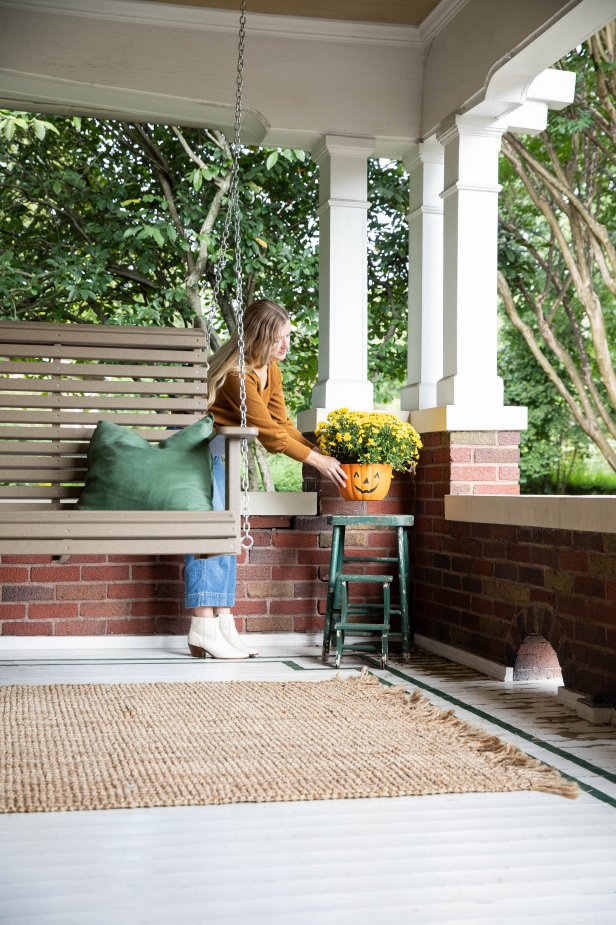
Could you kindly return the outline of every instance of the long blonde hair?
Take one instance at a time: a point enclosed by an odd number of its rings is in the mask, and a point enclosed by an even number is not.
[[[283,307],[269,299],[259,299],[247,306],[243,314],[244,348],[246,371],[267,365],[276,341],[280,338],[283,327],[289,320],[289,315]],[[210,360],[207,402],[208,409],[213,403],[217,393],[224,383],[229,372],[239,372],[239,357],[238,334],[236,330],[224,345],[217,350]]]

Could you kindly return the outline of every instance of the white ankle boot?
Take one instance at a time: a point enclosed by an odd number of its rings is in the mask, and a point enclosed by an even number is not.
[[[204,658],[208,655],[218,659],[243,659],[248,658],[248,652],[237,649],[226,639],[221,630],[219,617],[193,617],[188,637],[188,646],[193,657]]]
[[[229,643],[236,649],[250,657],[254,657],[259,654],[258,650],[246,646],[237,630],[234,618],[232,613],[223,613],[219,613],[218,620],[219,618],[220,631],[228,643]]]

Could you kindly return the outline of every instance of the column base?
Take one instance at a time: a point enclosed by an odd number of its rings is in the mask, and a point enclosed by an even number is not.
[[[421,433],[453,431],[524,431],[528,425],[527,408],[510,406],[477,407],[450,405],[411,411],[409,417],[411,424]]]

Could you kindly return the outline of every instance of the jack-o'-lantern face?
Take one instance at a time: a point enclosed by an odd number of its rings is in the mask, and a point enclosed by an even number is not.
[[[390,486],[392,474],[390,465],[364,464],[343,464],[342,468],[348,477],[345,487],[340,489],[341,496],[349,500],[381,500],[386,496]]]
[[[380,473],[377,468],[373,473],[373,467],[355,467],[352,476],[353,486],[355,491],[363,495],[373,494],[378,489],[380,480]]]

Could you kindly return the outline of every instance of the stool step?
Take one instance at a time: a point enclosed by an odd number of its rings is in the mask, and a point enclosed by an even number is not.
[[[366,556],[358,555],[351,555],[347,556],[343,556],[343,562],[354,562],[387,563],[398,563],[398,557],[392,557]]]
[[[334,629],[341,629],[350,634],[368,631],[381,634],[384,629],[388,631],[388,626],[382,623],[378,624],[370,623],[354,623],[336,622],[334,625]]]
[[[367,583],[393,583],[393,576],[387,575],[364,575],[340,573],[336,576],[336,582]]]

